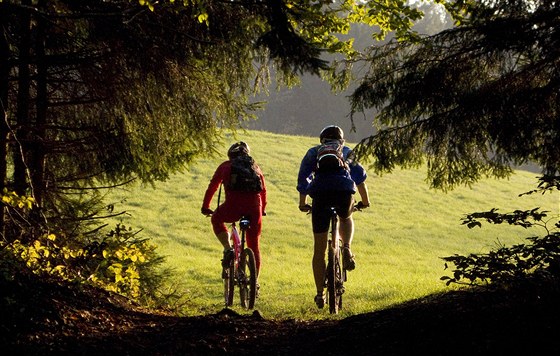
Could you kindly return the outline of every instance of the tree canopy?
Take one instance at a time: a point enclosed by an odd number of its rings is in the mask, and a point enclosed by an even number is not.
[[[402,1],[378,1],[206,0],[0,0],[0,189],[3,193],[0,215],[0,268],[15,271],[21,269],[74,281],[83,280],[136,298],[148,295],[158,279],[154,266],[159,262],[152,246],[126,227],[119,225],[109,232],[103,231],[103,202],[99,189],[126,183],[134,179],[147,183],[162,180],[186,167],[199,157],[216,151],[224,129],[238,129],[260,106],[251,99],[254,92],[269,82],[268,70],[272,68],[281,83],[290,84],[305,72],[323,76],[337,86],[345,86],[350,78],[334,71],[323,55],[328,52],[350,60],[357,55],[351,39],[341,40],[353,23],[363,23],[377,29],[372,34],[379,39],[391,30],[403,41],[417,38],[410,28],[421,13]]]
[[[268,69],[273,67],[283,83],[289,83],[303,73],[321,74],[340,85],[347,83],[348,77],[335,78],[323,56],[325,52],[338,54],[344,58],[353,58],[357,53],[352,47],[352,39],[342,40],[339,36],[348,32],[352,23],[364,23],[378,29],[373,35],[380,37],[392,30],[404,41],[415,37],[411,29],[420,12],[401,1],[390,2],[324,1],[245,0],[237,1],[205,0],[173,1],[127,0],[0,0],[0,96],[3,118],[0,122],[0,187],[34,197],[38,221],[82,211],[67,205],[68,199],[82,205],[82,194],[102,185],[115,185],[137,178],[144,182],[162,180],[187,166],[198,157],[216,151],[223,128],[238,129],[244,120],[251,119],[260,105],[251,101],[251,95],[269,81]]]
[[[511,166],[531,161],[541,166],[545,174],[556,174],[560,166],[560,54],[560,7],[556,1],[497,0],[499,1],[454,2],[453,6],[461,5],[468,15],[463,17],[454,28],[420,39],[419,43],[392,42],[382,47],[372,47],[365,58],[369,71],[352,95],[352,106],[354,114],[371,107],[380,110],[374,122],[379,131],[374,135],[363,140],[358,148],[359,155],[372,158],[372,165],[379,171],[391,171],[396,166],[412,167],[427,162],[429,181],[432,187],[447,189],[459,185],[473,183],[483,176],[504,177],[511,173]]]

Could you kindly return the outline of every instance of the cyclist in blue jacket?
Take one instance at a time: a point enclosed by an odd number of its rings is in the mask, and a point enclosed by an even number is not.
[[[355,161],[353,151],[348,147],[344,145],[344,135],[342,129],[337,126],[331,125],[324,128],[320,134],[321,145],[313,147],[308,150],[301,163],[298,175],[297,189],[300,194],[299,209],[304,212],[311,211],[314,240],[314,250],[312,262],[312,266],[317,293],[314,300],[318,307],[323,308],[325,303],[324,282],[326,266],[325,257],[328,241],[328,231],[330,220],[330,207],[335,206],[339,217],[339,230],[343,243],[343,268],[351,272],[355,267],[354,256],[351,251],[351,247],[354,231],[354,224],[352,214],[354,206],[354,194],[358,191],[361,201],[356,205],[360,208],[365,208],[370,206],[368,191],[365,182],[367,175],[365,169],[359,163]],[[325,172],[318,170],[318,154],[322,145],[331,140],[337,140],[342,146],[342,154],[345,165],[342,169]],[[312,199],[312,206],[306,201],[309,195]]]

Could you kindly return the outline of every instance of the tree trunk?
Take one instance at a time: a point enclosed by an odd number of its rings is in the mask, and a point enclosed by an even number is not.
[[[7,138],[8,134],[7,115],[8,106],[9,74],[10,70],[9,59],[9,48],[6,30],[6,9],[4,9],[5,5],[0,3],[0,193],[3,193],[5,186],[7,171]],[[0,207],[0,236],[5,236],[4,219],[5,208],[3,204]]]
[[[46,128],[48,104],[47,81],[47,72],[48,68],[45,51],[45,28],[46,24],[44,18],[40,17],[37,20],[37,34],[35,40],[35,49],[37,68],[36,87],[37,87],[36,110],[36,119],[32,131],[32,135],[29,147],[30,149],[30,159],[29,166],[31,185],[36,204],[33,210],[32,219],[36,222],[40,222],[40,213],[43,203],[43,198],[45,191],[45,185],[44,176],[46,154],[44,144],[46,141]],[[40,1],[38,6],[42,7],[44,1]]]
[[[20,42],[18,46],[19,54],[18,77],[18,91],[17,100],[15,136],[16,141],[13,148],[14,162],[14,190],[18,195],[23,196],[27,194],[28,182],[27,184],[26,156],[29,127],[30,88],[31,84],[30,69],[31,41],[32,26],[31,25],[31,14],[26,11],[21,14],[21,20],[20,24],[22,29]],[[29,1],[24,1],[24,5],[31,5]]]

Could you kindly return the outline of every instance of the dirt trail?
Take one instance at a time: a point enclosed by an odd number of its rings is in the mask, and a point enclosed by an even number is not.
[[[556,339],[560,328],[560,293],[555,289],[517,293],[515,298],[502,292],[484,293],[456,292],[428,297],[389,309],[355,316],[340,320],[269,320],[257,311],[248,315],[240,315],[228,309],[209,315],[194,317],[180,317],[141,309],[122,297],[88,287],[71,287],[34,281],[31,286],[20,282],[0,283],[0,310],[2,317],[0,338],[3,354],[26,355],[214,355],[229,354],[292,355],[452,355],[510,355],[559,354],[560,346]]]

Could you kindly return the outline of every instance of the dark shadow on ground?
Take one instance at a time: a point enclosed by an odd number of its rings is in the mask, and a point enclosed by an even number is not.
[[[460,291],[430,296],[384,310],[354,316],[341,320],[271,320],[263,318],[257,310],[251,315],[240,315],[227,309],[215,314],[195,317],[178,317],[167,313],[144,310],[123,297],[87,286],[65,285],[38,280],[34,277],[22,277],[12,281],[0,280],[1,313],[0,340],[3,355],[215,355],[230,354],[295,355],[513,355],[559,354],[560,348],[558,337],[560,315],[559,294],[557,286],[529,285],[508,291]]]

